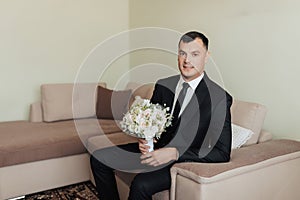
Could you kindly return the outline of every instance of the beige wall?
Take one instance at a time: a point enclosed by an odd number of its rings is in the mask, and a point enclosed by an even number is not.
[[[274,133],[276,137],[282,137],[300,139],[300,130],[299,121],[300,105],[299,101],[300,97],[299,87],[300,83],[300,58],[299,54],[300,38],[299,14],[300,1],[296,0],[237,0],[215,1],[193,0],[180,1],[168,0],[161,1],[157,0],[130,0],[130,28],[146,26],[152,26],[168,28],[183,32],[191,30],[199,30],[207,34],[211,42],[210,47],[212,57],[216,63],[222,75],[226,89],[237,99],[262,103],[268,107],[268,113],[265,122],[264,128]],[[136,65],[142,64],[144,54],[140,52],[132,57],[131,64]],[[176,65],[176,61],[172,60],[175,56],[168,56],[166,60],[154,54],[155,60],[160,59],[162,63],[167,63],[171,65]]]
[[[128,1],[124,0],[92,0],[88,1],[84,0],[79,0],[75,1],[67,0],[62,1],[58,0],[28,0],[24,1],[10,0],[2,0],[0,3],[0,74],[0,121],[27,119],[28,115],[29,104],[34,101],[39,100],[40,92],[39,88],[42,83],[51,83],[74,82],[76,73],[84,59],[93,48],[99,43],[111,36],[120,32],[128,29]],[[128,59],[120,59],[107,71],[101,79],[110,83],[114,82],[120,71],[128,66]]]
[[[42,83],[65,82],[73,82],[78,69],[83,60],[95,45],[113,35],[130,28],[150,26],[167,28],[182,32],[193,30],[200,30],[209,36],[212,56],[220,71],[226,88],[236,99],[258,102],[266,105],[269,111],[266,118],[264,128],[274,133],[276,137],[283,137],[300,139],[300,129],[298,125],[300,109],[298,86],[300,82],[298,76],[300,72],[298,50],[300,43],[300,28],[298,24],[300,17],[298,10],[300,4],[298,0],[246,0],[241,1],[237,0],[217,1],[191,0],[182,1],[174,0],[133,0],[89,1],[29,0],[25,1],[8,0],[0,2],[0,71],[0,100],[0,121],[27,119],[29,103],[39,99],[39,87]],[[136,51],[130,55],[130,67],[154,62],[172,66],[176,70],[176,56],[165,52],[148,50],[147,54],[142,51]],[[126,69],[129,59],[125,56],[113,63],[101,79],[108,82],[111,88]]]

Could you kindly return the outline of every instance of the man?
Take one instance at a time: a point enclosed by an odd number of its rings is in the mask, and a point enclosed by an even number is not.
[[[98,150],[91,157],[91,165],[100,199],[119,199],[118,195],[113,170],[109,165],[112,160],[128,163],[132,161],[139,170],[143,166],[153,168],[147,172],[136,175],[130,186],[129,200],[143,200],[152,199],[152,195],[156,193],[170,188],[171,184],[170,167],[176,162],[227,162],[230,160],[231,146],[231,120],[230,107],[232,103],[232,97],[220,87],[208,78],[205,72],[204,67],[209,57],[208,44],[208,39],[201,33],[193,31],[185,34],[180,38],[178,49],[178,67],[180,71],[180,75],[174,76],[160,80],[156,83],[151,102],[161,104],[171,108],[171,112],[174,117],[172,124],[155,144],[155,150],[152,152],[148,152],[147,142],[141,139],[138,143],[117,146],[117,147],[130,152],[140,152],[139,157],[127,160],[119,156],[114,147]]]

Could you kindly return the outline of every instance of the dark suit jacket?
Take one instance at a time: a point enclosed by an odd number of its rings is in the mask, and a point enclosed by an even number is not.
[[[167,128],[166,132],[163,133],[161,137],[155,145],[155,148],[170,147],[175,147],[179,152],[179,157],[178,162],[226,162],[230,160],[231,146],[231,140],[232,136],[231,131],[231,118],[230,109],[232,102],[232,98],[228,93],[215,83],[209,79],[206,73],[197,87],[191,100],[185,109],[177,122],[172,123],[172,126]],[[152,103],[164,104],[172,110],[176,87],[180,77],[179,75],[160,80],[155,84],[155,88],[151,100]]]

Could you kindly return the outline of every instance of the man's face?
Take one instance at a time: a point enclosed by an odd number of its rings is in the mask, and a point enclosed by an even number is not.
[[[196,39],[188,43],[184,43],[182,40],[179,44],[178,55],[178,66],[181,73],[185,81],[189,81],[193,80],[198,77],[203,73],[205,64],[207,61],[209,54],[209,53],[206,49],[201,39],[197,38]]]

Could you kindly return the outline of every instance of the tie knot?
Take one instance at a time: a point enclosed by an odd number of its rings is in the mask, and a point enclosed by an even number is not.
[[[185,82],[183,83],[182,84],[182,89],[185,90],[189,88],[189,84]]]

